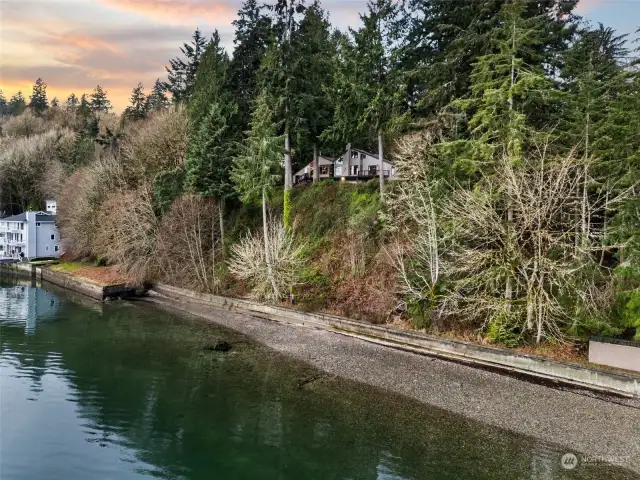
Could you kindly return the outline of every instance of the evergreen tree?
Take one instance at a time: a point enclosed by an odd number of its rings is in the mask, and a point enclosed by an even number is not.
[[[87,98],[87,94],[82,94],[78,107],[77,114],[82,118],[86,119],[91,115],[92,111],[91,106]]]
[[[27,106],[26,101],[21,91],[19,91],[11,97],[8,105],[9,109],[9,114],[14,116],[18,116],[23,113]]]
[[[230,97],[228,76],[229,66],[229,58],[221,44],[219,35],[216,29],[213,34],[211,40],[201,58],[199,66],[195,76],[192,92],[188,105],[191,121],[195,126],[209,113],[211,104],[215,102],[224,102]],[[224,96],[225,100],[221,100]]]
[[[162,82],[158,78],[155,82],[153,89],[151,93],[147,98],[147,107],[148,111],[162,110],[166,108],[171,104],[167,97],[165,92],[165,88]]]
[[[290,198],[293,181],[292,146],[291,140],[298,128],[301,120],[296,115],[296,106],[301,92],[297,91],[295,87],[298,83],[296,75],[300,73],[291,67],[295,64],[296,53],[293,47],[292,39],[299,25],[300,15],[305,12],[304,0],[276,0],[275,4],[267,5],[274,17],[274,39],[268,50],[261,67],[260,75],[261,79],[261,87],[274,105],[272,122],[277,125],[281,125],[283,129],[284,147],[284,218],[285,226],[289,227]]]
[[[297,143],[301,151],[305,152],[304,144],[310,142],[313,149],[314,173],[314,181],[319,181],[318,150],[321,135],[330,124],[333,117],[333,110],[331,102],[325,91],[332,83],[335,65],[334,56],[336,46],[331,37],[329,21],[317,0],[307,9],[298,29],[293,35],[292,46],[296,61],[294,67],[297,73],[294,77],[297,81],[294,86],[297,99],[294,105],[296,116],[302,120],[297,132],[298,136]]]
[[[238,17],[233,23],[235,30],[233,59],[232,57],[230,68],[230,80],[238,106],[238,128],[243,132],[247,130],[250,122],[252,105],[256,98],[259,90],[258,77],[262,60],[267,51],[272,27],[270,18],[262,14],[256,0],[246,0],[238,13]]]
[[[99,84],[94,91],[90,96],[90,100],[89,104],[90,108],[93,113],[108,113],[111,109],[111,103],[107,97],[107,93]]]
[[[180,50],[185,58],[177,57],[170,60],[170,66],[166,68],[168,76],[168,80],[164,85],[166,90],[171,93],[173,102],[180,103],[188,101],[195,84],[196,73],[203,55],[208,44],[207,38],[203,37],[199,29],[196,29],[192,37],[191,43],[184,43]]]
[[[265,262],[267,266],[268,275],[276,297],[280,296],[274,277],[272,259],[268,256],[270,252],[267,215],[267,197],[270,190],[281,177],[282,137],[277,135],[278,127],[273,121],[274,113],[271,109],[269,95],[263,91],[257,98],[252,116],[250,133],[241,148],[240,154],[235,157],[231,176],[241,200],[246,203],[261,201],[262,207],[263,233],[265,248]]]
[[[60,103],[57,97],[54,97],[51,102],[51,107],[54,108],[58,108]]]
[[[46,92],[47,84],[39,77],[33,87],[33,91],[30,100],[29,106],[33,112],[39,115],[43,114],[47,109],[49,107]]]
[[[341,69],[332,88],[333,100],[336,106],[334,122],[325,134],[326,138],[339,139],[350,143],[352,132],[356,129],[358,137],[366,139],[368,145],[372,145],[377,138],[380,187],[381,196],[384,187],[383,146],[384,136],[402,124],[406,117],[402,110],[405,101],[404,88],[401,72],[395,69],[396,57],[393,47],[395,39],[395,25],[399,11],[397,4],[391,0],[376,0],[368,3],[368,12],[361,16],[363,26],[357,31],[352,30],[353,44],[344,44],[344,58]]]
[[[125,117],[132,121],[137,121],[145,119],[148,113],[148,107],[147,98],[144,92],[144,87],[141,82],[132,90],[132,92],[130,99],[130,105],[126,108],[124,113]]]
[[[67,99],[66,102],[66,108],[71,111],[75,111],[79,104],[79,101],[77,97],[74,93],[71,93]]]
[[[471,77],[472,83],[469,97],[454,100],[450,106],[452,110],[460,109],[470,118],[467,125],[469,137],[464,136],[462,142],[453,142],[453,147],[465,146],[464,150],[455,150],[454,169],[461,169],[472,176],[479,172],[490,173],[497,157],[507,156],[516,163],[521,159],[524,150],[532,147],[532,143],[537,139],[535,133],[538,129],[537,118],[539,107],[557,95],[553,81],[547,77],[543,68],[536,62],[530,64],[524,59],[533,57],[531,52],[539,50],[542,31],[547,27],[547,19],[545,15],[527,18],[526,13],[527,0],[515,0],[505,4],[497,18],[496,26],[488,33],[487,40],[493,48],[491,52],[481,56],[473,66]]]
[[[512,0],[471,0],[467,1],[433,0],[407,0],[404,13],[395,27],[404,33],[401,50],[402,66],[407,72],[408,104],[417,116],[427,117],[439,111],[453,100],[466,95],[472,83],[471,75],[473,66],[481,56],[491,53],[493,47],[488,40],[490,33],[499,21],[500,10]],[[571,14],[578,0],[547,0],[539,2],[528,2],[522,11],[523,18],[546,17],[546,30],[538,32],[539,44],[522,59],[529,65],[544,66],[552,75],[557,73],[560,53],[566,49],[575,29],[575,17]]]
[[[229,61],[227,54],[221,46],[218,32],[215,31],[203,57],[197,72],[194,90],[189,103],[189,111],[192,128],[192,132],[190,136],[187,163],[187,186],[202,195],[214,197],[218,200],[221,232],[221,242],[224,246],[224,212],[225,200],[232,195],[234,191],[230,179],[234,145],[238,137],[238,132],[233,122],[238,108],[233,100],[228,81]]]
[[[0,116],[8,115],[9,114],[9,110],[8,103],[1,89],[0,91]]]

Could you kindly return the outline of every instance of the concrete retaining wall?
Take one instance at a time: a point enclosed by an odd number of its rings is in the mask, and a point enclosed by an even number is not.
[[[152,293],[181,302],[196,302],[207,305],[213,308],[244,313],[276,321],[314,327],[352,336],[373,342],[424,354],[525,375],[634,398],[640,398],[640,375],[610,372],[605,370],[556,361],[493,347],[484,346],[461,341],[445,339],[416,332],[407,332],[383,326],[373,325],[331,315],[306,313],[285,308],[266,305],[250,301],[200,293],[165,285],[155,285]],[[188,311],[188,303],[182,306]]]
[[[592,339],[589,344],[589,361],[593,363],[640,372],[640,343],[634,345],[629,342],[628,344],[596,341]]]
[[[41,274],[41,280],[51,283],[58,286],[84,295],[101,302],[104,301],[105,296],[104,287],[91,283],[81,279],[75,278],[67,274],[50,270],[51,269],[43,268]]]

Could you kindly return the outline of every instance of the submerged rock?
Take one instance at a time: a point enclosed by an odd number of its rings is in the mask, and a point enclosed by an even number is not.
[[[232,345],[229,343],[225,341],[221,341],[211,344],[205,345],[204,349],[206,350],[223,352],[227,352],[232,349]]]

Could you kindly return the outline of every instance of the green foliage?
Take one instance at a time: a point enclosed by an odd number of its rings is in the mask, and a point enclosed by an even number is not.
[[[277,135],[277,124],[273,123],[272,111],[266,93],[262,92],[258,98],[252,115],[251,130],[248,137],[243,144],[239,146],[239,154],[235,157],[231,175],[234,186],[242,201],[246,203],[255,203],[281,178],[282,138]]]
[[[186,177],[186,173],[184,167],[177,167],[173,169],[159,172],[153,179],[153,186],[154,202],[156,210],[162,215],[168,212],[175,200],[182,194],[184,187]]]
[[[394,67],[396,60],[394,23],[398,21],[400,11],[397,3],[390,0],[376,0],[368,3],[368,12],[360,16],[363,26],[357,31],[351,30],[352,41],[342,38],[341,47],[342,61],[334,82],[329,91],[335,110],[333,121],[323,134],[323,139],[345,143],[357,141],[368,147],[377,147],[378,133],[389,133],[398,130],[408,119],[405,107],[405,84],[402,71]]]
[[[157,79],[154,84],[151,94],[147,98],[147,103],[146,107],[149,112],[160,110],[164,110],[170,106],[170,102],[167,97],[165,91],[165,87],[161,81]]]
[[[8,106],[8,110],[10,115],[17,116],[21,115],[25,111],[27,104],[22,92],[19,91],[11,97]]]
[[[30,98],[29,106],[32,111],[38,115],[42,115],[47,109],[49,107],[46,92],[47,84],[39,77],[33,87],[33,92]]]
[[[170,60],[170,65],[166,69],[168,77],[168,81],[164,83],[165,90],[170,92],[174,103],[183,103],[189,101],[191,95],[195,86],[197,71],[208,44],[208,40],[203,36],[199,29],[196,29],[192,36],[192,41],[189,43],[184,43],[180,50],[184,58],[178,57]]]
[[[90,96],[89,107],[90,111],[95,114],[100,113],[108,113],[112,108],[110,100],[107,97],[107,92],[98,84],[94,91]]]
[[[513,326],[516,322],[514,322],[509,311],[504,310],[494,315],[489,321],[486,336],[488,341],[505,346],[510,348],[514,348],[522,344],[523,338],[518,329]]]
[[[283,209],[283,224],[286,229],[290,230],[292,226],[291,221],[292,223],[291,214],[291,190],[287,188],[284,192]]]
[[[148,100],[144,92],[144,87],[141,82],[132,90],[132,92],[130,99],[130,105],[126,108],[124,113],[125,117],[132,121],[139,121],[145,119],[147,116],[149,107]]]
[[[238,13],[238,17],[233,23],[235,30],[234,43],[235,47],[230,65],[230,82],[234,97],[238,105],[237,122],[239,131],[244,132],[249,129],[252,105],[259,93],[259,84],[258,75],[262,60],[266,53],[271,33],[271,19],[261,14],[261,9],[256,0],[246,0]]]

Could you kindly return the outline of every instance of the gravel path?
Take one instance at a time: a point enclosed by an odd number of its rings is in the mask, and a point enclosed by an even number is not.
[[[259,318],[214,309],[197,304],[179,304],[170,301],[166,306],[183,309],[245,334],[251,338],[278,351],[313,365],[331,374],[383,388],[473,419],[545,441],[565,446],[569,450],[589,455],[621,459],[621,467],[640,473],[640,402],[596,398],[584,392],[566,391],[536,384],[505,375],[385,347],[358,339],[326,331],[277,323]]]

